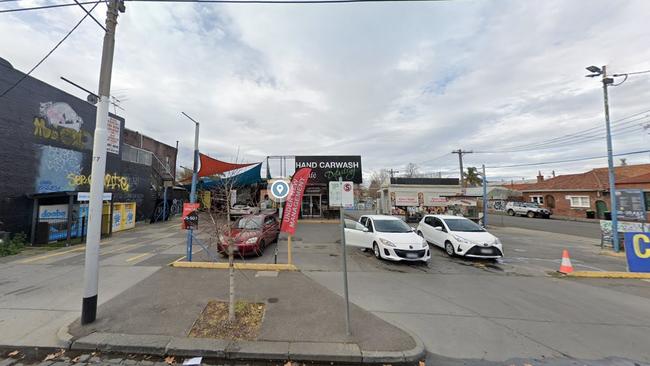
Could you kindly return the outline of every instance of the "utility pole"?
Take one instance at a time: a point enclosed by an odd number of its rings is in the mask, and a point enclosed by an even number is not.
[[[482,168],[482,172],[483,194],[483,226],[487,228],[488,216],[487,218],[488,212],[487,191],[487,181],[485,169],[485,165],[483,163]]]
[[[115,40],[118,12],[125,12],[125,7],[122,0],[110,0],[107,7],[106,30],[104,35],[98,94],[99,100],[96,112],[96,124],[94,133],[91,175],[87,240],[85,252],[84,279],[84,290],[82,302],[81,323],[82,325],[94,322],[96,318],[98,293],[99,260],[99,245],[101,233],[101,227],[103,204],[104,179],[106,163],[107,124],[110,100],[110,90]]]
[[[191,187],[190,198],[190,203],[196,203],[197,199],[197,194],[196,189],[198,177],[197,178],[198,170],[199,150],[198,146],[199,136],[199,129],[200,123],[195,120],[184,112],[181,112],[183,115],[195,123],[195,130],[194,151],[193,170]],[[190,225],[187,229],[186,258],[190,263],[192,260],[192,241],[193,229]],[[229,192],[226,193],[229,195]]]
[[[395,174],[399,173],[399,171],[397,171],[391,168],[388,172],[389,172],[390,178],[393,178]]]
[[[460,175],[460,183],[461,189],[465,188],[464,172],[463,163],[463,155],[473,153],[473,151],[468,151],[460,149],[451,152],[454,154],[458,154],[459,159]]]
[[[611,134],[608,99],[608,85],[613,83],[613,78],[607,78],[606,66],[602,66],[602,78],[604,98],[604,104],[607,139],[608,172],[610,191],[610,204],[611,206],[610,211],[612,219],[612,234],[613,248],[615,252],[619,252],[618,218],[617,201],[615,183],[615,174],[613,158],[613,151]]]

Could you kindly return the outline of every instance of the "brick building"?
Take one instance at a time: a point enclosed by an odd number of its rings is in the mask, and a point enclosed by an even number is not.
[[[537,203],[541,206],[551,209],[554,215],[581,218],[586,218],[586,211],[594,211],[597,218],[604,218],[606,211],[610,211],[610,202],[608,172],[608,168],[596,168],[584,173],[564,175],[560,175],[546,180],[540,172],[537,178],[537,182],[525,185],[521,185],[517,188],[522,192],[524,201]],[[617,189],[642,189],[645,193],[646,208],[650,207],[650,164],[640,164],[615,167],[616,185]]]

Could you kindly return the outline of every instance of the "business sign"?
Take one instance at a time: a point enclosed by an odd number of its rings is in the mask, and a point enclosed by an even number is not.
[[[395,206],[418,206],[418,197],[417,193],[413,192],[395,192]]]
[[[650,272],[650,233],[646,232],[635,232],[633,233],[625,233],[625,251],[628,264],[628,268],[630,272]]]
[[[55,223],[67,220],[68,210],[68,204],[59,204],[57,205],[45,205],[39,206],[38,222],[46,222]]]
[[[646,210],[643,190],[629,189],[616,190],[617,204],[618,208],[617,212],[617,216],[620,220],[644,222],[646,221]]]
[[[282,202],[289,194],[290,188],[290,184],[287,180],[277,179],[279,180],[274,180],[271,184],[269,193],[271,197],[276,201]]]
[[[109,116],[107,122],[107,142],[106,151],[115,154],[119,154],[120,148],[120,139],[121,133],[120,121],[114,118]]]
[[[338,181],[339,177],[344,181],[350,181],[358,184],[362,183],[362,169],[360,156],[295,156],[295,167],[296,171],[301,168],[310,168],[311,172],[309,178],[309,183],[327,183],[331,181]]]
[[[197,210],[199,209],[200,205],[199,203],[183,203],[182,220],[182,229],[194,228],[198,227],[198,214]]]
[[[304,192],[306,186],[311,172],[311,168],[301,168],[294,174],[290,184],[289,194],[287,197],[283,212],[283,217],[281,227],[281,231],[293,235],[296,229]]]
[[[336,207],[353,208],[354,204],[353,183],[350,181],[334,181],[329,183],[329,207]]]
[[[448,202],[447,198],[445,197],[439,197],[432,194],[429,194],[425,193],[424,196],[424,206],[447,206]]]
[[[86,202],[90,200],[90,192],[78,192],[77,195],[77,201],[82,202]],[[105,201],[111,201],[112,199],[112,193],[110,192],[104,192],[103,195],[102,200]]]

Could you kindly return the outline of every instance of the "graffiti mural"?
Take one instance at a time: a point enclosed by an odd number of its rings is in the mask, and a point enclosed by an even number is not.
[[[124,176],[120,176],[115,173],[111,174],[110,173],[105,175],[104,180],[104,184],[105,190],[112,191],[118,191],[127,192],[131,190],[131,186],[128,177]],[[89,186],[91,182],[91,176],[77,173],[68,173],[67,178],[69,185],[77,189],[83,186]]]
[[[48,102],[40,104],[39,115],[33,119],[34,129],[33,135],[44,140],[51,140],[59,142],[68,147],[79,149],[92,149],[92,135],[88,132],[81,129],[83,122],[82,118],[66,103],[60,102]]]
[[[83,159],[83,155],[81,152],[45,145],[36,145],[38,158],[40,163],[35,183],[36,193],[44,193],[66,191],[74,190],[67,177],[68,174],[80,174],[82,169]]]

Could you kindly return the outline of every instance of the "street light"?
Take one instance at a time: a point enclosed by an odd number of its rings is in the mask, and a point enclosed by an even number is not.
[[[613,159],[613,154],[610,123],[608,99],[608,85],[613,84],[613,78],[608,78],[607,75],[606,66],[603,66],[602,69],[592,65],[585,69],[595,74],[589,75],[586,77],[593,77],[602,75],[602,79],[604,98],[604,103],[606,130],[608,168],[608,172],[610,191],[610,210],[612,221],[612,238],[613,248],[615,252],[620,252],[619,243],[617,209],[615,179],[615,173]]]
[[[196,203],[197,197],[196,188],[197,182],[198,166],[199,152],[198,148],[199,132],[199,128],[200,124],[195,120],[184,112],[181,112],[183,115],[195,123],[195,131],[194,152],[193,169],[191,189],[190,196],[190,203]],[[192,262],[192,226],[188,227],[187,242],[187,248],[186,257],[188,261]]]

